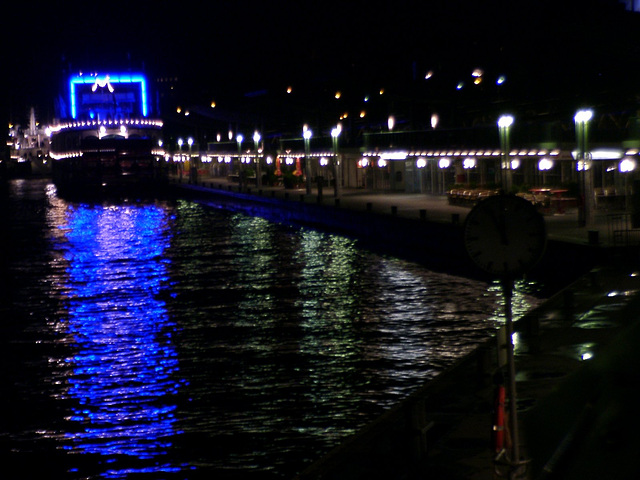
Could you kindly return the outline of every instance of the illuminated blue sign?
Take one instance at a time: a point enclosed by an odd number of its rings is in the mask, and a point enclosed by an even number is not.
[[[88,75],[73,75],[69,81],[71,118],[75,119],[80,115],[86,115],[93,118],[103,116],[129,116],[133,114],[140,114],[144,117],[148,117],[148,104],[146,78],[141,74],[122,73],[122,74]]]

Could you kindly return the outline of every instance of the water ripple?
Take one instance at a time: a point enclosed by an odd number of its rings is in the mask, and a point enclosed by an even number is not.
[[[38,194],[36,181],[30,189],[22,185],[9,223],[11,239],[16,239],[17,251],[10,265],[18,280],[12,288],[11,321],[3,322],[3,345],[10,356],[6,374],[9,408],[19,413],[11,418],[4,438],[23,472],[39,468],[23,459],[32,456],[48,458],[49,478],[126,478],[133,475],[154,478],[261,476],[289,477],[437,374],[494,332],[503,317],[499,287],[431,271],[414,264],[372,254],[350,239],[306,229],[297,230],[221,209],[210,209],[188,201],[82,204],[63,201],[48,187]],[[536,301],[518,291],[514,299],[518,316]],[[35,241],[19,243],[26,234]]]

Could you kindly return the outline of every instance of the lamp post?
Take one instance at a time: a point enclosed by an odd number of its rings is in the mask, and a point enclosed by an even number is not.
[[[341,185],[342,181],[341,174],[341,169],[340,160],[338,154],[338,138],[341,132],[341,127],[338,123],[338,126],[334,127],[331,131],[332,143],[333,147],[334,159],[333,163],[334,165],[334,197],[339,198],[341,194]]]
[[[189,137],[187,140],[189,154],[188,156],[189,160],[190,174],[190,183],[197,184],[197,167],[196,163],[193,159],[192,154],[192,148],[194,141],[192,137]]]
[[[305,152],[305,164],[306,186],[306,193],[309,194],[311,193],[311,175],[309,151],[310,147],[310,139],[312,135],[312,132],[305,124],[303,128],[303,133]]]
[[[624,158],[619,164],[618,168],[619,172],[623,174],[624,178],[624,195],[625,211],[629,211],[629,203],[628,198],[629,194],[628,187],[628,178],[630,173],[636,169],[636,161],[630,158]]]
[[[504,115],[499,118],[498,123],[500,139],[500,144],[502,153],[501,164],[501,181],[502,187],[505,192],[510,192],[512,185],[512,180],[511,167],[509,158],[510,140],[509,136],[511,127],[514,120],[513,116],[509,115]]]
[[[438,167],[440,168],[441,174],[441,193],[444,195],[446,192],[445,177],[445,172],[450,166],[450,162],[449,158],[441,158],[438,162]]]
[[[183,165],[182,150],[183,140],[182,138],[178,138],[177,143],[179,147],[179,166],[178,164],[179,170],[179,174],[180,182],[182,182],[183,172]]]
[[[394,146],[393,137],[393,133],[392,133],[395,126],[395,117],[391,114],[388,118],[387,123],[389,134],[389,139],[390,137],[389,144],[389,148],[391,148]]]
[[[241,156],[242,148],[242,143],[244,139],[242,134],[237,134],[236,138],[238,149],[238,157],[239,167],[238,165],[239,170],[238,172],[239,186],[240,190],[242,190],[243,182],[242,162]]]
[[[261,168],[259,154],[259,143],[261,139],[261,136],[257,130],[253,133],[254,146],[255,144],[256,162],[256,185],[258,188],[261,187],[262,182],[261,181]]]
[[[578,213],[578,222],[579,226],[585,226],[592,222],[593,208],[592,204],[593,198],[592,172],[590,168],[590,156],[588,152],[588,125],[593,115],[593,110],[579,110],[574,117],[578,150],[576,158],[578,171],[580,177],[579,181],[580,199]]]

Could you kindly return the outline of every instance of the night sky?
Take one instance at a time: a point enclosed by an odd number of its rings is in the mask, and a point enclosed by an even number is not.
[[[427,68],[456,77],[479,66],[490,72],[506,71],[522,92],[537,90],[551,95],[550,90],[589,91],[605,78],[635,83],[638,70],[638,20],[629,21],[615,0],[550,0],[528,1],[519,0],[355,1],[222,1],[194,2],[186,0],[179,2],[126,1],[67,1],[20,9],[14,1],[7,11],[7,45],[3,48],[9,76],[4,105],[5,115],[21,116],[34,104],[44,116],[52,115],[52,100],[63,72],[120,68],[142,69],[154,76],[177,75],[190,80],[193,94],[219,97],[292,83],[389,80],[403,82],[423,76]]]

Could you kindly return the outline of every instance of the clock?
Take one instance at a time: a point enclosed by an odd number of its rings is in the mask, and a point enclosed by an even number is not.
[[[505,278],[511,278],[524,274],[536,265],[544,253],[546,246],[546,225],[544,219],[532,203],[518,196],[501,194],[488,197],[474,206],[465,219],[463,232],[466,251],[473,262],[485,272]]]

